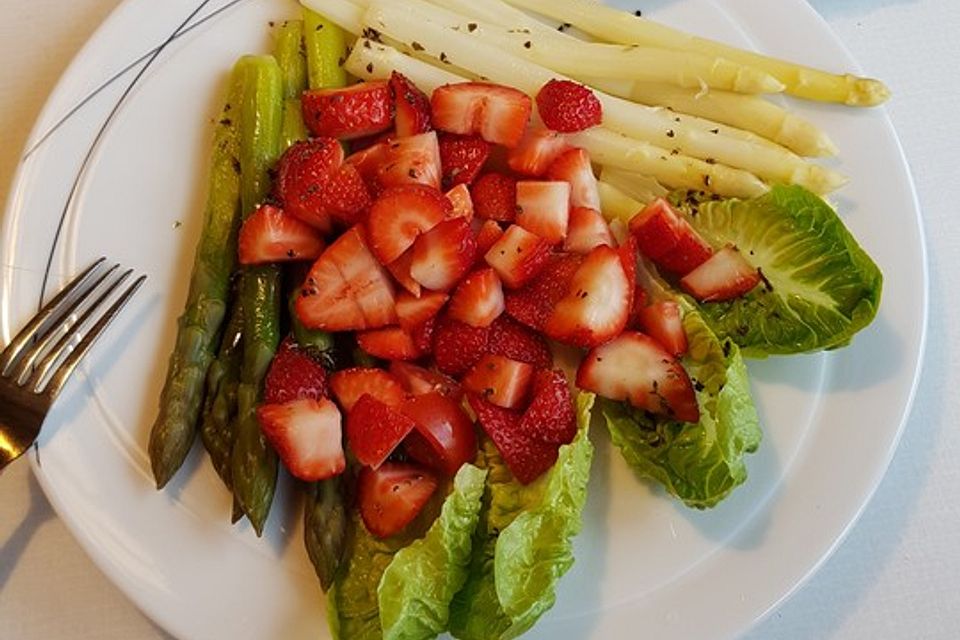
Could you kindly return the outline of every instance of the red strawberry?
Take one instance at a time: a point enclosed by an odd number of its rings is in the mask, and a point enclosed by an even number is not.
[[[356,84],[345,88],[308,90],[301,97],[304,121],[313,136],[327,136],[342,139],[351,139],[371,135],[390,128],[393,123],[393,105],[387,81],[371,81]]]
[[[607,223],[600,212],[594,209],[579,207],[573,207],[570,212],[568,230],[563,247],[565,251],[581,254],[587,254],[597,246],[604,245],[612,247],[616,245],[610,229]]]
[[[531,232],[546,240],[550,245],[555,245],[563,241],[567,233],[569,214],[570,184],[562,181],[519,181],[516,186],[517,200],[517,208],[516,223]]]
[[[549,261],[538,276],[524,287],[505,293],[505,304],[507,315],[540,332],[559,301],[567,295],[573,277],[583,260],[582,256],[570,254],[555,254]]]
[[[419,298],[404,292],[398,295],[396,303],[396,310],[401,327],[410,331],[437,315],[449,298],[446,293],[434,291],[425,291]]]
[[[490,329],[485,327],[473,327],[465,323],[446,317],[440,317],[433,334],[433,354],[438,369],[445,374],[457,377],[469,370],[488,350],[488,345]]]
[[[476,241],[468,221],[462,218],[454,218],[443,221],[417,239],[414,245],[410,271],[411,277],[424,287],[438,291],[444,291],[453,288],[474,262],[476,254]]]
[[[518,481],[524,484],[529,484],[550,468],[557,461],[558,447],[528,434],[521,427],[521,416],[518,412],[496,406],[475,394],[468,394],[468,401],[483,429],[492,440],[509,468]]]
[[[430,230],[445,219],[452,207],[443,194],[431,187],[420,185],[406,185],[386,189],[370,207],[366,225],[370,248],[382,264],[391,264],[413,245],[418,236]]]
[[[516,146],[524,134],[533,104],[528,96],[514,88],[481,82],[467,82],[441,86],[432,93],[431,104],[434,125],[440,130],[463,135],[479,134],[486,141],[508,147]]]
[[[484,268],[469,275],[459,283],[451,299],[448,314],[452,318],[476,327],[488,327],[504,310],[504,296],[501,282],[495,271],[490,268]]]
[[[282,342],[270,365],[264,384],[264,404],[282,404],[296,399],[311,398],[317,400],[328,396],[326,369],[305,351],[299,348],[291,337],[287,337]]]
[[[386,327],[384,328],[357,333],[357,340],[358,346],[369,355],[386,360],[414,360],[424,355],[417,347],[411,334],[400,327]]]
[[[390,406],[398,406],[403,399],[404,389],[400,382],[391,374],[381,369],[356,367],[335,372],[330,376],[330,388],[340,405],[347,412],[351,411],[355,404],[363,394],[368,394]]]
[[[617,251],[609,247],[601,246],[591,251],[573,276],[567,295],[558,303],[544,326],[544,332],[553,339],[576,346],[588,348],[601,344],[621,333],[625,327],[630,310],[630,298],[632,288]]]
[[[402,413],[378,400],[369,394],[363,394],[346,417],[346,435],[350,448],[360,463],[375,468],[381,466],[401,442],[415,428],[415,422]]]
[[[317,197],[324,203],[326,210],[331,216],[346,224],[351,225],[359,221],[363,213],[370,204],[371,200],[367,187],[361,175],[355,166],[349,164],[345,164],[331,173],[327,180],[322,183],[317,193]]]
[[[473,201],[476,217],[505,222],[511,222],[515,219],[517,206],[516,193],[516,180],[509,176],[498,173],[487,173],[477,179],[471,187],[471,197]]]
[[[572,398],[567,380],[563,372],[559,370],[541,369],[533,376],[531,401],[523,415],[520,427],[524,432],[551,444],[562,445],[570,443],[577,434],[576,416]]]
[[[393,283],[369,250],[358,225],[347,231],[325,250],[312,267],[297,299],[295,307],[298,317],[306,327],[331,331],[360,330],[385,326],[396,322]]]
[[[262,432],[292,475],[304,481],[313,482],[340,474],[346,466],[342,444],[341,415],[335,404],[328,399],[304,398],[281,404],[266,404],[258,407],[256,413]]]
[[[642,285],[636,285],[634,291],[630,315],[628,322],[628,328],[642,329],[640,322],[641,313],[647,305],[648,295]]]
[[[678,275],[686,275],[710,259],[714,252],[712,248],[693,228],[686,220],[682,220],[680,237],[676,246],[654,262],[664,269]]]
[[[674,301],[660,301],[639,309],[638,316],[638,323],[642,331],[652,338],[674,357],[681,357],[687,350],[688,345],[686,335],[683,327],[681,311],[678,303]]]
[[[389,84],[395,107],[395,115],[396,133],[398,137],[412,136],[431,130],[430,103],[428,97],[407,78],[398,72],[393,71],[389,80]]]
[[[551,367],[553,360],[550,349],[543,337],[539,334],[513,320],[506,315],[502,315],[491,325],[490,330],[487,352],[496,355],[500,355],[518,361],[527,363],[538,369]]]
[[[665,199],[658,198],[630,220],[629,226],[631,234],[636,240],[640,251],[659,266],[678,275],[685,275],[708,259],[712,253],[711,247]]]
[[[325,200],[324,187],[335,171],[339,169],[344,160],[343,150],[340,144],[332,138],[314,138],[309,140],[297,142],[284,152],[277,164],[277,173],[274,190],[276,198],[283,204],[285,212],[325,232],[331,229],[330,211]]]
[[[477,394],[489,402],[504,408],[517,409],[526,398],[534,371],[530,364],[510,359],[503,356],[487,354],[468,371],[463,380],[463,386],[466,391]]]
[[[413,255],[413,249],[412,247],[406,251],[396,260],[385,266],[396,281],[399,284],[408,292],[414,296],[421,296],[421,287],[419,283],[411,277],[410,271]]]
[[[477,254],[481,260],[483,256],[503,235],[503,230],[497,222],[493,220],[485,220],[479,226],[476,237],[477,245]]]
[[[627,289],[628,293],[627,297],[628,321],[635,308],[634,296],[637,289],[638,258],[636,241],[632,236],[628,236],[617,250],[624,273],[627,279]]]
[[[410,334],[417,349],[424,354],[431,354],[433,347],[433,335],[436,325],[437,317],[432,317],[410,330]]]
[[[594,93],[589,88],[569,80],[552,79],[541,88],[536,97],[538,112],[545,125],[554,131],[567,132],[580,131],[600,124],[602,120],[602,105]]]
[[[372,181],[380,188],[412,184],[422,184],[438,189],[441,185],[441,164],[437,136],[435,132],[431,131],[413,136],[398,138],[385,143],[380,162]]]
[[[580,365],[577,375],[577,386],[613,400],[628,400],[635,407],[682,421],[695,422],[699,420],[699,409],[691,380],[680,362],[668,353],[650,337],[640,333],[628,331],[611,341],[590,351]]]
[[[570,206],[575,207],[585,207],[600,210],[601,206],[597,180],[593,172],[589,155],[585,150],[578,148],[574,148],[560,155],[548,168],[546,175],[550,180],[562,180],[570,184]]]
[[[395,129],[388,129],[388,130],[372,135],[354,139],[350,141],[349,148],[351,152],[351,157],[355,156],[360,157],[360,153],[371,148],[382,142],[389,142],[398,137]]]
[[[415,395],[420,395],[432,392],[436,392],[458,401],[462,396],[463,392],[459,384],[447,375],[406,362],[395,361],[390,364],[389,370],[402,384],[407,391]]]
[[[510,168],[519,173],[535,177],[542,177],[546,172],[549,166],[562,154],[571,147],[563,135],[549,129],[537,128],[531,128],[526,134],[517,147],[508,151],[507,162]]]
[[[511,225],[497,242],[484,255],[486,262],[496,270],[504,285],[510,288],[519,288],[535,278],[547,264],[550,254],[550,245],[547,241],[517,225]]]
[[[441,134],[438,139],[440,157],[443,174],[442,183],[446,189],[459,184],[471,184],[482,169],[490,154],[491,145],[479,136],[462,136],[451,134]]]
[[[398,533],[414,520],[436,490],[438,485],[437,478],[425,468],[413,464],[392,462],[383,464],[375,470],[365,466],[361,471],[358,479],[357,498],[361,517],[367,529],[376,537],[387,538]]]
[[[440,471],[448,476],[453,476],[463,464],[475,460],[477,452],[477,438],[473,422],[462,407],[459,401],[437,392],[430,392],[406,397],[399,409],[416,423],[415,431],[409,435],[404,444],[405,450],[410,457]]]
[[[761,282],[760,272],[747,262],[740,251],[731,247],[725,247],[683,277],[680,282],[682,288],[701,302],[712,302],[728,300],[745,295]]]
[[[452,210],[447,218],[463,218],[468,221],[472,221],[474,214],[474,210],[472,200],[469,189],[466,184],[459,184],[446,192],[445,196],[450,202],[452,206]]]
[[[315,259],[322,253],[324,246],[323,237],[317,230],[296,218],[286,215],[282,210],[270,205],[261,205],[243,224],[238,235],[238,246],[239,262],[244,265]]]

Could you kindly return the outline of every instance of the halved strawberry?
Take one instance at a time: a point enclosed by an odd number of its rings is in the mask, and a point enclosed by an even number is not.
[[[371,135],[390,128],[393,123],[393,103],[387,81],[370,81],[356,84],[345,88],[308,90],[302,94],[301,98],[304,121],[313,136],[326,136],[342,139],[351,139]]]
[[[447,191],[445,195],[452,205],[452,210],[448,216],[450,218],[460,217],[469,221],[473,219],[474,215],[474,209],[469,189],[466,184],[460,184]]]
[[[381,188],[411,184],[423,184],[437,189],[441,188],[441,163],[437,136],[436,132],[431,131],[417,135],[399,138],[383,143],[386,148],[382,151],[381,161],[376,170],[373,180]]]
[[[511,222],[515,220],[517,207],[516,192],[516,179],[501,173],[492,172],[480,176],[471,187],[471,195],[474,205],[474,210],[477,217],[504,222]]]
[[[459,184],[471,184],[482,169],[490,154],[491,145],[479,136],[463,136],[445,133],[438,137],[439,150],[442,169],[442,184],[446,189]]]
[[[438,319],[433,336],[433,354],[438,369],[444,373],[455,377],[461,375],[472,367],[488,350],[488,345],[490,329],[486,327],[473,327],[465,323],[441,315]]]
[[[381,466],[402,441],[415,427],[414,421],[402,413],[368,394],[363,394],[355,404],[346,419],[346,437],[351,450],[361,464],[376,468]]]
[[[264,404],[282,404],[296,399],[311,398],[317,400],[328,396],[326,369],[305,350],[301,349],[289,335],[281,343],[269,367],[264,384]]]
[[[452,378],[442,373],[421,367],[407,362],[395,361],[390,363],[389,372],[399,380],[407,391],[415,395],[420,395],[432,392],[436,392],[457,401],[462,397],[463,391],[459,384]]]
[[[420,284],[412,278],[410,271],[413,255],[413,248],[411,247],[404,252],[401,256],[394,261],[385,266],[396,281],[405,290],[414,296],[419,297],[422,292]]]
[[[510,288],[520,288],[537,276],[547,264],[550,256],[550,246],[549,242],[518,225],[511,225],[497,242],[484,255],[486,262],[496,270],[504,285]]]
[[[463,464],[475,460],[477,452],[477,438],[473,423],[461,406],[459,401],[437,392],[431,392],[407,397],[398,409],[416,422],[415,431],[409,435],[403,446],[410,457],[440,471],[448,476],[453,476]]]
[[[665,300],[640,308],[638,312],[638,323],[642,331],[659,343],[668,353],[675,357],[679,357],[686,353],[688,345],[686,334],[683,327],[681,311],[679,304],[671,300]]]
[[[409,331],[437,315],[449,298],[448,294],[437,291],[424,291],[419,298],[403,291],[397,296],[396,309],[400,326]]]
[[[516,223],[531,232],[543,238],[552,245],[562,242],[567,233],[569,217],[570,184],[563,181],[518,181],[516,186],[517,198],[517,208]]]
[[[323,252],[324,240],[319,231],[294,217],[287,215],[279,208],[269,205],[262,205],[244,221],[238,235],[238,248],[239,262],[244,265],[315,259]]]
[[[500,279],[494,270],[490,268],[484,268],[469,275],[460,282],[451,298],[448,314],[452,318],[476,327],[482,327],[489,326],[504,310],[504,295]]]
[[[501,226],[495,220],[484,220],[477,229],[476,237],[477,245],[477,255],[481,260],[484,254],[501,238],[504,232]]]
[[[695,422],[699,420],[699,408],[691,380],[680,362],[664,350],[655,340],[641,333],[628,331],[615,339],[590,351],[580,365],[577,375],[577,386],[613,400],[628,400],[633,406],[680,421]]]
[[[356,335],[358,346],[366,353],[377,358],[388,360],[414,360],[424,355],[415,343],[412,334],[400,327],[387,327],[361,332]]]
[[[622,332],[626,325],[630,309],[630,297],[632,289],[617,251],[609,247],[600,246],[591,251],[573,276],[567,295],[558,303],[544,326],[544,333],[553,339],[576,346],[588,348],[601,344]]]
[[[280,404],[266,404],[258,407],[256,413],[262,432],[292,475],[304,481],[312,482],[331,477],[343,472],[346,464],[342,444],[341,415],[335,404],[329,399],[304,398]]]
[[[602,120],[602,105],[591,89],[572,81],[552,79],[541,88],[536,97],[538,112],[545,125],[554,131],[569,132],[579,131],[600,124]]]
[[[599,210],[582,207],[573,207],[570,212],[567,236],[564,241],[563,247],[565,251],[581,254],[587,254],[597,246],[605,245],[611,247],[615,246],[615,241],[609,226]]]
[[[522,325],[505,315],[501,315],[490,327],[487,352],[530,364],[537,369],[552,367],[553,358],[549,347],[542,335]]]
[[[760,272],[747,261],[739,250],[729,246],[719,250],[710,258],[685,275],[680,282],[682,288],[701,302],[714,302],[728,300],[745,295],[761,282]]]
[[[413,245],[418,236],[432,229],[446,218],[452,206],[442,193],[431,187],[423,185],[405,185],[384,190],[370,208],[366,223],[367,235],[369,239],[370,248],[379,261],[384,265],[392,263]]]
[[[521,427],[521,416],[519,412],[499,407],[485,400],[478,395],[472,393],[467,395],[469,403],[484,430],[494,443],[508,467],[519,482],[529,484],[553,466],[558,456],[558,447],[526,433]]]
[[[481,82],[465,82],[438,87],[430,98],[434,125],[440,130],[463,135],[479,134],[486,141],[508,147],[516,146],[524,134],[532,108],[532,102],[527,95],[511,87]]]
[[[347,231],[325,250],[312,267],[297,299],[295,309],[299,319],[306,327],[331,331],[358,330],[376,328],[392,324],[396,321],[393,285],[389,277],[369,250],[359,225]]]
[[[549,166],[562,154],[571,148],[565,137],[561,134],[544,128],[530,128],[519,144],[508,152],[507,157],[508,166],[513,170],[522,174],[535,177],[542,177],[546,172]]]
[[[383,464],[376,470],[364,466],[359,475],[357,489],[357,497],[361,517],[367,529],[376,537],[387,538],[398,533],[414,520],[436,490],[439,483],[434,474],[421,466],[407,463],[391,462]]]
[[[292,145],[283,153],[276,166],[277,173],[274,188],[275,197],[280,201],[287,213],[325,232],[332,228],[331,214],[325,200],[324,187],[331,177],[341,166],[345,158],[341,145],[333,138],[323,137],[298,142]],[[368,196],[362,206],[370,202]]]
[[[517,409],[526,398],[535,369],[530,364],[514,360],[503,356],[487,354],[468,371],[463,380],[463,386],[466,391],[474,393],[495,405],[510,409]]]
[[[389,82],[389,87],[395,104],[395,124],[397,137],[402,137],[416,135],[431,130],[430,99],[413,83],[403,75],[393,70]]]
[[[524,287],[506,292],[505,297],[506,312],[515,319],[540,332],[559,301],[567,295],[573,277],[583,260],[582,256],[574,254],[556,254],[551,257],[538,276]]]
[[[578,148],[572,148],[561,155],[547,168],[546,177],[551,180],[559,180],[566,181],[570,186],[570,206],[575,207],[585,207],[600,210],[601,206],[597,181],[592,168],[589,155],[585,150]]]
[[[570,443],[577,434],[576,416],[570,389],[565,375],[561,370],[541,369],[533,376],[531,400],[522,417],[520,427],[524,432],[551,444],[562,445]]]
[[[424,287],[437,291],[443,291],[452,289],[473,264],[476,254],[476,241],[469,222],[462,218],[452,218],[437,224],[433,229],[419,237],[414,244],[410,271],[411,277]]]
[[[684,275],[709,258],[712,253],[710,246],[670,204],[662,198],[658,198],[631,219],[629,225],[631,235],[636,239],[639,250],[659,266],[679,275]]]
[[[403,387],[398,379],[383,369],[356,367],[335,372],[330,377],[330,388],[342,408],[349,413],[362,395],[368,394],[390,406],[398,406],[405,396]]]

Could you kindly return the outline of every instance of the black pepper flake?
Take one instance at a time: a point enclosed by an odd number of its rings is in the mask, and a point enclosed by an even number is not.
[[[346,58],[344,57],[340,57],[338,60],[338,66],[342,66],[345,64]]]
[[[414,168],[410,168],[408,171],[408,176],[413,179],[417,179],[419,176],[418,172]]]
[[[292,249],[288,249],[286,253],[287,257],[291,258],[295,258],[296,256],[296,252]]]
[[[275,27],[276,25],[275,21],[269,21],[268,24],[271,28]]]
[[[709,130],[709,132],[715,135],[718,135],[719,133],[719,128],[717,128]]]
[[[724,357],[729,357],[729,356],[731,352],[731,341],[727,340],[725,340],[722,345],[723,353],[724,353]]]
[[[371,62],[366,65],[366,71],[371,74],[373,73],[374,67],[373,63]]]
[[[173,228],[176,229],[180,228],[181,227],[183,223],[181,221],[177,220],[173,223]]]
[[[324,25],[323,24],[319,24],[315,27],[315,31],[319,31],[323,29],[324,27]]]
[[[446,52],[441,52],[439,57],[440,61],[446,64],[450,64],[450,63],[449,59],[445,53]]]
[[[240,162],[238,158],[234,157],[232,160],[232,165],[235,172],[239,175],[241,172],[241,166]]]
[[[411,48],[415,51],[424,51],[425,49],[420,43],[416,41],[412,41],[411,44]]]
[[[762,268],[757,268],[757,273],[764,285],[768,291],[773,291],[774,287],[762,270]]]
[[[716,159],[712,158],[707,158],[703,161],[710,165],[713,165],[717,163]]]
[[[364,39],[363,44],[364,47],[368,49],[372,49],[372,46],[370,40]]]
[[[681,118],[679,117],[675,117],[674,120],[674,122],[679,123],[681,122]]]
[[[704,175],[703,180],[705,186],[710,187],[711,183],[711,176],[709,175]]]
[[[533,48],[532,47],[532,42],[528,40],[528,41],[525,42],[523,46],[527,49]]]
[[[558,31],[562,32],[572,27],[572,23],[563,22],[565,23],[560,24],[557,28]]]
[[[675,133],[672,129],[666,132],[667,137],[672,138],[674,138],[676,134]]]
[[[470,33],[474,32],[478,27],[477,23],[472,22],[467,24],[467,28]]]
[[[232,120],[229,118],[224,118],[219,121],[219,124],[226,126],[230,126],[232,124]]]
[[[635,10],[634,15],[637,17],[642,17],[642,11],[638,9],[639,10]]]
[[[381,36],[380,32],[375,29],[367,27],[362,30],[361,36],[381,43]]]
[[[675,148],[670,151],[672,156],[675,156],[680,154],[680,150]]]
[[[705,390],[705,386],[701,381],[694,379],[694,387],[697,392],[701,392]]]

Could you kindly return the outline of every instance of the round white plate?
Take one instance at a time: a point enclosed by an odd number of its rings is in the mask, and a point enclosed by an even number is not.
[[[282,19],[298,10],[291,0],[129,0],[121,5],[80,53],[52,95],[33,132],[9,202],[1,245],[0,326],[5,341],[35,310],[49,259],[49,291],[96,257],[105,254],[150,275],[147,284],[86,361],[48,421],[31,463],[53,505],[97,564],[155,621],[180,638],[325,638],[323,599],[303,549],[296,501],[284,487],[261,540],[245,525],[229,526],[230,501],[198,446],[172,484],[162,494],[153,490],[145,448],[199,229],[212,120],[218,111],[228,70],[240,53],[270,50],[270,20]],[[837,166],[853,180],[835,199],[842,216],[885,273],[885,291],[879,318],[848,348],[834,353],[751,362],[752,381],[767,435],[760,452],[749,459],[750,480],[726,502],[709,513],[689,511],[633,476],[597,429],[598,450],[583,533],[576,542],[577,563],[560,586],[557,604],[529,636],[541,638],[717,638],[738,634],[770,610],[820,564],[850,527],[876,487],[890,459],[910,405],[920,363],[926,319],[927,280],[917,204],[900,146],[883,110],[858,110],[798,103],[795,108],[824,127],[843,150]],[[647,1],[643,8],[669,24],[839,71],[857,67],[814,11],[801,0]],[[154,58],[147,54],[170,40]]]

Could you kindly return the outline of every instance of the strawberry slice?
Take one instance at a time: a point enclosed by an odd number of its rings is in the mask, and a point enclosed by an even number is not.
[[[438,369],[445,374],[457,377],[469,370],[488,350],[490,329],[485,327],[473,327],[467,324],[442,315],[438,320],[433,336],[433,354]]]
[[[344,216],[363,210],[368,205],[370,200],[365,188],[360,189],[343,186],[332,187],[328,185],[338,173],[344,160],[343,149],[334,138],[314,138],[295,143],[283,153],[277,165],[274,195],[282,204],[285,212],[324,232],[330,231],[332,227],[331,215],[335,211]],[[337,180],[345,186],[351,178],[346,175],[338,175]]]
[[[315,136],[326,136],[346,140],[370,135],[389,129],[393,123],[393,103],[387,81],[370,81],[360,83],[344,88],[308,90],[302,94],[301,98],[304,121],[310,132]]]
[[[432,130],[429,97],[407,78],[398,72],[393,71],[389,80],[389,85],[395,108],[395,121],[396,135],[399,137],[412,136]]]
[[[390,462],[382,464],[377,470],[365,467],[360,471],[357,488],[357,499],[362,520],[370,533],[379,538],[387,538],[398,533],[414,520],[436,490],[438,485],[438,480],[431,472],[421,466],[407,463]]]
[[[471,184],[480,172],[490,155],[491,145],[479,136],[462,136],[451,134],[443,134],[438,137],[439,150],[442,169],[442,183],[446,189],[459,184]]]
[[[701,302],[716,302],[737,298],[749,292],[761,282],[761,273],[747,261],[739,250],[728,246],[718,251],[711,257],[689,272],[680,281],[681,287]]]
[[[452,210],[447,218],[455,218],[459,217],[471,221],[474,216],[474,209],[469,189],[466,184],[460,184],[447,191],[445,195],[452,205]]]
[[[572,442],[577,432],[576,415],[568,382],[562,370],[541,369],[533,375],[531,401],[522,417],[520,425],[521,430],[545,442],[559,446]]]
[[[413,255],[412,246],[394,261],[385,266],[396,281],[401,287],[414,296],[419,297],[422,292],[420,284],[412,278],[410,271]]]
[[[554,465],[558,456],[558,447],[533,436],[521,429],[521,416],[519,412],[499,407],[485,400],[479,394],[467,394],[468,401],[483,429],[494,443],[508,467],[519,482],[528,485]]]
[[[504,285],[510,288],[519,288],[529,282],[539,274],[550,259],[550,243],[546,240],[518,225],[511,225],[497,242],[493,244],[484,256],[486,262],[496,270]]]
[[[356,335],[358,346],[366,353],[377,358],[388,360],[414,360],[424,355],[417,346],[412,335],[401,327],[386,327],[379,329],[361,332]]]
[[[643,310],[647,305],[648,299],[648,295],[642,285],[636,285],[634,291],[630,315],[628,322],[628,327],[642,330],[640,323],[640,317]]]
[[[622,244],[617,250],[627,281],[628,292],[627,299],[627,307],[628,311],[627,318],[628,323],[635,310],[636,306],[634,298],[637,286],[638,257],[636,240],[631,236],[627,236]]]
[[[335,372],[330,377],[330,388],[340,405],[346,412],[350,412],[361,396],[368,394],[389,406],[398,406],[404,398],[404,389],[400,382],[392,375],[381,369],[356,367]]]
[[[566,181],[570,186],[570,206],[575,207],[585,207],[600,210],[601,206],[597,180],[593,172],[589,155],[585,150],[578,148],[573,148],[560,155],[547,169],[546,175],[547,179]]]
[[[536,97],[538,112],[545,125],[552,130],[563,132],[574,132],[583,130],[600,124],[602,120],[602,105],[594,93],[587,87],[572,81],[552,79],[541,88]]]
[[[474,204],[474,210],[476,215],[481,218],[505,222],[513,222],[516,216],[517,203],[516,196],[516,180],[504,174],[492,172],[479,177],[471,187],[471,197]]]
[[[266,404],[258,407],[256,413],[263,434],[293,476],[305,481],[312,482],[328,478],[342,473],[346,465],[342,444],[341,415],[335,404],[328,399],[303,398],[280,404]]]
[[[518,323],[506,315],[502,315],[491,325],[487,350],[491,354],[504,356],[514,360],[527,363],[538,369],[551,367],[553,360],[549,346],[541,335]]]
[[[262,205],[244,221],[238,235],[238,250],[239,262],[244,265],[315,259],[323,252],[324,240],[319,231],[294,217],[287,215],[279,208],[269,205]]]
[[[379,188],[412,184],[423,184],[437,189],[441,188],[441,162],[436,132],[431,131],[413,136],[398,138],[385,143],[380,162],[373,176],[373,180]]]
[[[477,246],[477,254],[480,259],[503,235],[503,230],[497,222],[493,220],[485,220],[479,225],[476,236]]]
[[[580,365],[577,375],[577,386],[613,400],[628,400],[633,406],[680,421],[695,422],[699,420],[699,410],[693,386],[687,373],[680,362],[664,350],[655,340],[641,333],[628,331],[615,339],[590,351]]]
[[[436,392],[407,396],[399,409],[416,423],[415,431],[409,435],[404,444],[405,450],[410,457],[440,471],[444,475],[453,476],[463,464],[475,460],[477,452],[477,438],[473,423],[457,400]]]
[[[351,450],[361,464],[376,468],[380,467],[403,440],[415,427],[415,422],[407,416],[368,394],[363,394],[355,404],[346,419],[346,437]]]
[[[603,343],[622,332],[626,325],[630,309],[630,296],[633,288],[626,274],[618,252],[610,247],[600,246],[591,251],[573,276],[567,295],[558,302],[543,328],[546,335],[556,340],[579,347],[590,348]]]
[[[513,318],[537,331],[541,331],[558,303],[564,298],[569,290],[572,279],[583,260],[582,256],[571,254],[554,254],[549,260],[539,275],[524,287],[506,292],[505,297],[506,312]]]
[[[415,395],[421,395],[432,392],[437,392],[458,402],[462,398],[463,390],[455,380],[441,373],[406,362],[394,361],[390,363],[389,372],[401,382],[406,391]]]
[[[469,222],[462,218],[452,218],[437,224],[433,229],[419,237],[414,244],[410,272],[411,277],[424,287],[437,291],[445,291],[453,288],[474,263],[476,254],[476,241]]]
[[[615,243],[612,233],[606,221],[598,210],[582,207],[574,207],[570,210],[567,236],[564,241],[563,247],[565,251],[581,254],[587,254],[595,247],[603,245],[614,247]]]
[[[410,334],[416,347],[422,354],[427,355],[432,354],[433,346],[433,335],[437,321],[437,317],[433,317],[410,330]]]
[[[545,175],[549,166],[562,154],[571,148],[565,137],[557,132],[542,128],[531,128],[516,147],[510,149],[507,155],[507,163],[512,170],[522,174],[534,177],[541,177]]]
[[[269,367],[264,384],[264,404],[282,404],[294,400],[308,398],[318,400],[328,396],[326,369],[305,350],[301,349],[293,338],[288,336],[281,343]]]
[[[442,193],[431,187],[420,185],[405,185],[385,189],[370,208],[366,224],[370,247],[377,259],[384,265],[392,263],[413,245],[418,236],[430,230],[446,218],[452,206]]]
[[[638,323],[641,330],[652,338],[674,357],[679,357],[686,353],[688,346],[687,338],[683,326],[680,306],[677,302],[669,300],[654,303],[639,309],[638,314]]]
[[[631,234],[636,240],[640,251],[660,267],[681,276],[685,275],[708,259],[712,254],[712,248],[664,198],[658,198],[631,219],[629,226]]]
[[[526,398],[535,369],[530,364],[510,359],[503,356],[487,354],[468,371],[463,380],[463,387],[466,391],[477,394],[489,402],[503,408],[514,409],[518,408]]]
[[[490,268],[484,268],[469,275],[459,283],[451,299],[448,313],[450,317],[475,327],[488,327],[504,310],[504,295],[501,282],[495,271]]]
[[[396,309],[400,326],[410,331],[437,315],[449,298],[446,293],[435,291],[425,291],[419,298],[404,292],[398,295],[396,303]]]
[[[516,223],[531,232],[546,240],[550,245],[555,245],[563,241],[567,233],[569,217],[570,184],[562,181],[518,181],[516,185],[517,205]]]
[[[358,330],[382,327],[396,322],[393,283],[368,248],[358,224],[346,232],[324,251],[311,268],[295,304],[295,311],[305,327],[330,331]]]
[[[479,134],[486,141],[508,147],[516,146],[523,136],[532,108],[532,102],[527,95],[511,87],[481,82],[465,82],[438,87],[430,98],[434,125],[440,130],[463,135]]]

